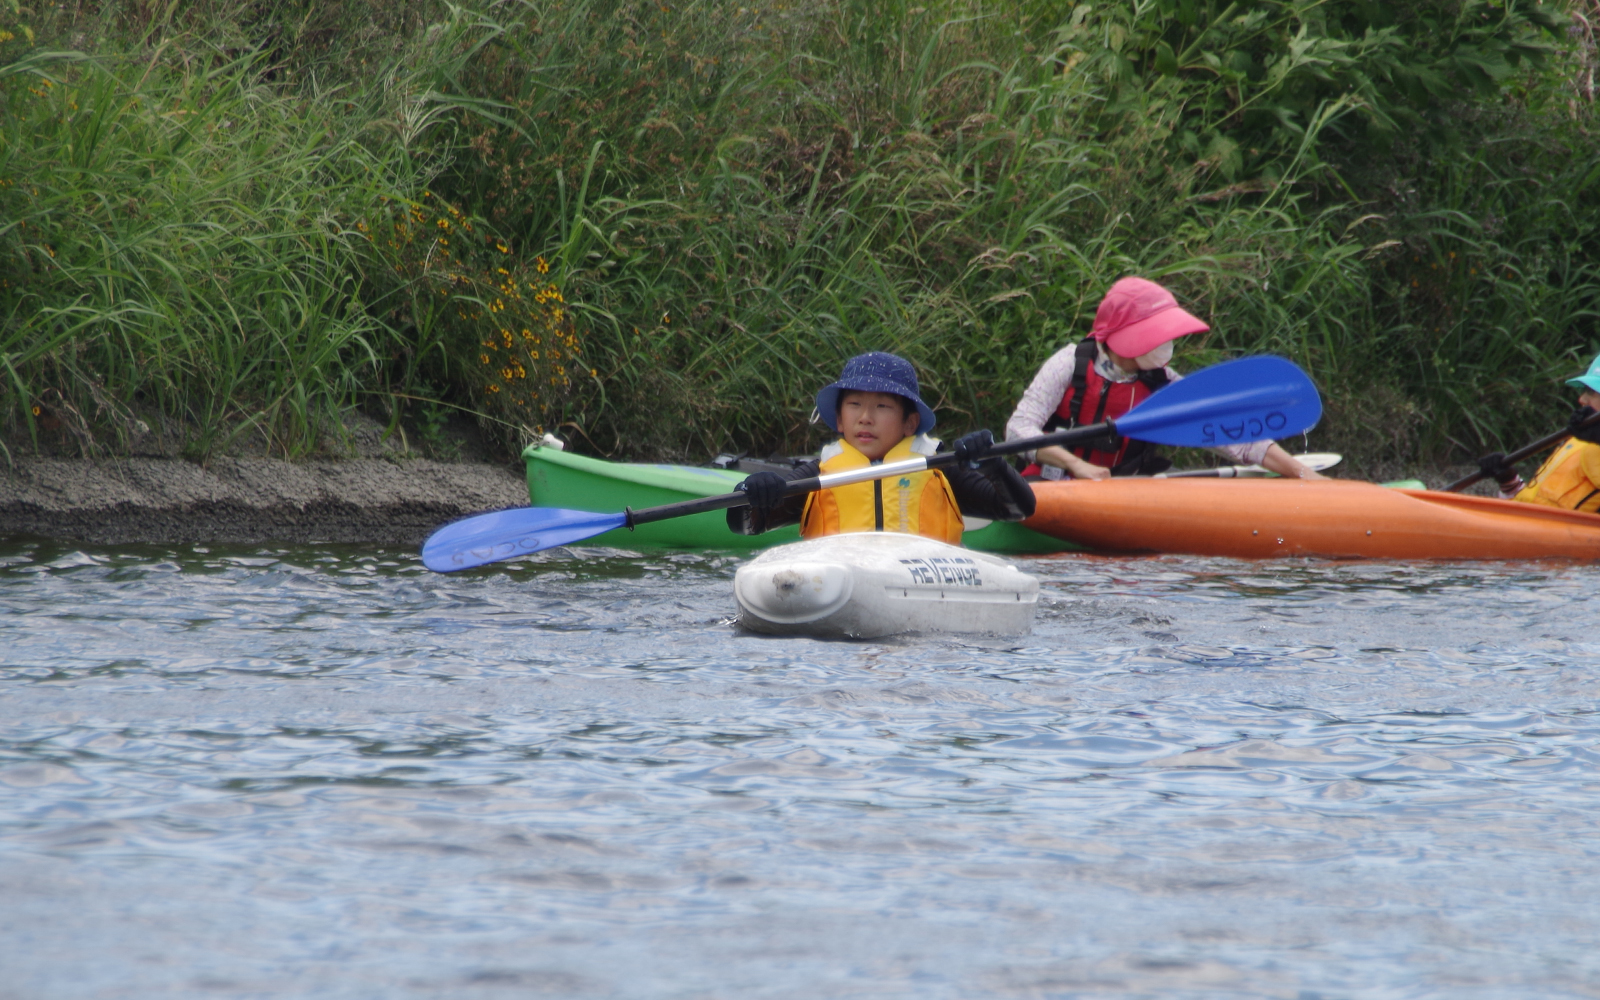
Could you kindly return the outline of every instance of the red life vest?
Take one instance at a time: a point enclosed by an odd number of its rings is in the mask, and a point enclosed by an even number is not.
[[[1121,417],[1169,381],[1165,369],[1141,370],[1136,378],[1127,382],[1117,382],[1104,378],[1095,368],[1099,347],[1094,338],[1087,338],[1077,346],[1072,380],[1056,412],[1044,425],[1044,432],[1096,424]],[[1170,467],[1170,461],[1160,457],[1148,443],[1110,435],[1100,441],[1068,449],[1071,453],[1092,464],[1111,469],[1114,475],[1152,474]],[[1038,465],[1033,465],[1022,471],[1025,476],[1039,474]]]

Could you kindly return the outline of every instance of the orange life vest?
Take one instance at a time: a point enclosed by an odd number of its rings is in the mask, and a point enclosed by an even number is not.
[[[1532,480],[1514,499],[1519,501],[1585,512],[1600,512],[1600,445],[1580,441],[1570,437],[1541,467]]]
[[[885,531],[916,534],[959,546],[964,522],[947,478],[938,470],[928,470],[880,480],[853,484],[817,491],[808,496],[802,515],[800,529],[804,539],[852,532]],[[842,439],[824,448],[819,472],[826,474],[863,468],[873,464],[863,453]],[[903,439],[883,457],[886,463],[922,455],[931,456],[937,448],[937,440],[921,435]]]

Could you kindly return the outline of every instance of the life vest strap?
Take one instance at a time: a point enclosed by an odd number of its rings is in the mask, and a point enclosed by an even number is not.
[[[1071,382],[1055,414],[1046,421],[1043,430],[1050,431],[1088,426],[1119,418],[1170,381],[1165,369],[1141,370],[1132,382],[1120,383],[1107,379],[1095,369],[1100,349],[1098,341],[1088,336],[1076,346]],[[1115,476],[1159,472],[1170,466],[1148,443],[1124,438],[1113,433],[1100,440],[1069,448],[1070,453],[1090,463],[1110,468]],[[1128,386],[1126,406],[1119,403],[1110,413],[1111,398],[1120,386]],[[1092,418],[1085,413],[1092,407]]]

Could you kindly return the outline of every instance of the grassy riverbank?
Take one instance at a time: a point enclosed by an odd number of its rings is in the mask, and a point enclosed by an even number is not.
[[[1084,331],[1106,285],[1130,271],[1166,280],[1215,330],[1180,350],[1181,367],[1266,349],[1301,361],[1325,389],[1330,414],[1311,441],[1366,463],[1434,461],[1536,436],[1565,419],[1560,377],[1600,350],[1600,156],[1596,143],[1594,7],[1427,2],[1387,16],[1359,3],[1155,3],[1106,7],[1038,2],[675,4],[609,2],[232,4],[215,0],[164,14],[134,3],[6,12],[0,49],[0,357],[7,442],[116,453],[153,434],[196,457],[254,446],[293,456],[337,447],[342,414],[357,407],[411,436],[436,434],[452,407],[477,413],[511,445],[540,429],[559,429],[586,450],[622,456],[699,458],[723,448],[803,450],[816,444],[808,398],[849,353],[887,347],[915,360],[949,430],[1000,425],[1039,362]]]

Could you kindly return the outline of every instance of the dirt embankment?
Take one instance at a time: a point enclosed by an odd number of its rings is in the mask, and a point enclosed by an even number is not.
[[[527,489],[519,466],[481,461],[449,462],[399,457],[290,462],[266,457],[220,457],[203,466],[175,458],[86,459],[18,456],[10,467],[0,461],[0,535],[35,535],[103,544],[330,542],[415,546],[442,524],[470,514],[528,504]],[[1435,489],[1472,469],[1463,467],[1410,472]],[[1481,483],[1468,492],[1493,495],[1492,484]],[[1401,470],[1384,470],[1380,478],[1400,478]]]
[[[528,504],[527,490],[519,471],[510,465],[374,459],[296,462],[267,458],[221,458],[202,466],[181,460],[142,458],[92,460],[18,457],[11,468],[0,462],[0,535],[32,534],[104,544],[206,542],[222,543],[289,542],[341,542],[415,546],[440,524],[469,514]]]

